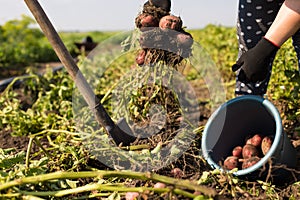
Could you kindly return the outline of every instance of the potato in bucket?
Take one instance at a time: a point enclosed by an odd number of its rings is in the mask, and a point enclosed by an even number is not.
[[[270,101],[261,97],[252,95],[246,95],[237,97],[221,105],[212,115],[209,119],[205,127],[202,138],[202,151],[205,159],[211,167],[222,170],[226,170],[223,165],[225,159],[232,154],[233,149],[238,146],[244,146],[250,133],[259,133],[262,138],[272,135],[273,139],[272,144],[266,154],[262,155],[260,159],[256,159],[257,162],[252,165],[248,165],[244,169],[240,168],[233,174],[235,175],[250,179],[264,179],[268,172],[270,162],[272,166],[272,178],[279,180],[283,177],[285,178],[291,173],[289,169],[296,167],[296,150],[292,145],[287,135],[283,130],[282,123],[278,110]],[[264,172],[261,171],[265,168]]]

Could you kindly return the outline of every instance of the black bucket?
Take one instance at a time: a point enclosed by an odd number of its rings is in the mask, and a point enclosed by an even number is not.
[[[272,177],[274,182],[282,181],[284,178],[291,177],[292,173],[290,169],[295,168],[297,160],[296,155],[296,151],[287,135],[283,130],[281,117],[276,107],[268,100],[258,96],[250,95],[245,95],[230,100],[219,107],[212,115],[209,119],[205,127],[202,138],[202,150],[204,157],[211,166],[212,168],[224,170],[220,163],[228,156],[229,156],[235,146],[243,146],[245,143],[245,138],[251,133],[260,133],[262,136],[273,135],[274,137],[272,145],[270,149],[264,157],[257,163],[249,168],[236,170],[233,174],[248,179],[265,179],[270,168]]]

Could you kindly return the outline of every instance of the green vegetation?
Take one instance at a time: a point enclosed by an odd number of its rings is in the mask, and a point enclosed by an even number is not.
[[[47,62],[57,60],[56,56],[50,45],[46,40],[44,36],[40,30],[36,28],[30,28],[34,24],[32,19],[24,15],[21,20],[13,20],[6,23],[0,27],[0,40],[1,44],[0,49],[0,67],[23,67],[36,62]]]
[[[204,126],[196,127],[195,132],[195,141],[183,159],[189,156],[194,159],[184,160],[184,168],[189,174],[178,176],[170,172],[173,167],[183,165],[180,161],[173,163],[171,167],[154,172],[141,173],[132,171],[112,170],[101,164],[93,154],[83,145],[82,130],[77,127],[72,106],[74,84],[64,69],[55,73],[49,70],[42,77],[27,69],[28,76],[22,76],[17,79],[23,81],[18,89],[13,88],[13,81],[0,96],[0,135],[10,133],[16,140],[25,142],[26,147],[0,148],[0,199],[121,199],[129,192],[138,192],[141,199],[195,199],[212,199],[216,196],[240,199],[299,199],[299,182],[294,182],[285,187],[278,187],[268,182],[260,181],[249,182],[219,171],[210,169],[200,154],[199,141]],[[53,51],[43,35],[38,29],[32,28],[33,20],[24,16],[23,19],[11,21],[0,27],[0,67],[19,66],[17,67],[35,66],[36,63],[58,61]],[[288,41],[280,50],[274,63],[273,74],[267,96],[280,110],[286,130],[289,134],[299,133],[300,127],[300,81],[296,56],[291,46],[291,41]],[[196,42],[200,44],[209,54],[220,72],[227,92],[226,99],[232,99],[234,90],[235,78],[230,69],[237,56],[237,42],[235,34],[235,28],[210,25],[200,30],[189,30]],[[100,97],[106,109],[110,110],[111,91],[121,76],[134,65],[134,54],[122,56],[113,62],[110,67],[103,75],[92,80],[97,87],[95,93]],[[59,33],[71,53],[77,53],[73,42],[80,41],[87,35],[92,36],[95,42],[103,41],[117,33],[93,32],[87,33]],[[159,154],[160,148],[151,149],[146,145],[134,145],[127,149],[124,158],[129,154],[139,156],[139,159],[151,159]],[[205,87],[198,75],[187,66],[185,70],[185,74],[194,86]],[[145,98],[137,93],[133,102],[137,105],[141,106],[138,98]],[[167,187],[159,188],[153,188],[157,182],[164,183]],[[189,161],[197,161],[196,169],[188,170],[189,165],[195,165]],[[100,139],[108,142],[108,137],[104,135]],[[120,148],[106,146],[113,151]],[[137,108],[132,112],[137,115]],[[145,114],[137,117],[144,118]]]
[[[27,16],[22,16],[22,20],[12,20],[7,22],[2,26],[0,26],[0,67],[19,68],[25,68],[32,64],[37,63],[54,62],[59,61],[55,53],[50,44],[44,36],[40,30],[33,19]],[[74,42],[80,42],[88,35],[92,36],[95,41],[100,42],[106,39],[116,32],[104,32],[94,31],[96,32],[83,33],[77,32],[79,33],[67,32],[59,33],[67,48],[74,56],[79,53],[75,46]]]

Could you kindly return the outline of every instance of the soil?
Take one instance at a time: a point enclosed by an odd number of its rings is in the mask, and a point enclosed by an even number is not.
[[[14,137],[11,135],[11,131],[3,130],[1,130],[0,133],[1,133],[0,142],[0,148],[4,149],[9,148],[15,148],[17,151],[26,150],[29,140],[29,138],[27,137]]]
[[[26,151],[28,146],[29,138],[20,136],[16,137],[12,136],[10,130],[0,130],[0,136],[1,134],[0,141],[0,148],[4,149],[11,148],[15,148],[17,152],[18,151]],[[0,81],[12,77],[24,75],[27,69],[28,68],[23,68],[22,70],[19,66],[18,68],[13,67],[9,67],[11,68],[6,68],[1,71],[0,76]],[[33,71],[37,72],[39,74],[43,74],[48,68],[54,69],[63,65],[59,62],[52,62],[50,63],[46,63],[36,64],[36,65],[33,69]],[[25,102],[28,100],[24,99],[27,97],[22,97],[22,94],[20,94],[20,99],[24,102],[24,106],[27,106],[28,102]],[[33,152],[39,150],[39,146],[38,148],[33,142],[33,145],[31,149]]]

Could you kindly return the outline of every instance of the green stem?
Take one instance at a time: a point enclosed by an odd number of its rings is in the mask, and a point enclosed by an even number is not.
[[[28,195],[26,196],[22,196],[22,199],[25,200],[46,200],[42,198],[40,198],[32,195]]]
[[[68,130],[59,130],[51,129],[47,129],[42,131],[41,131],[37,133],[30,135],[30,137],[38,137],[36,136],[44,135],[46,133],[59,133],[57,134],[63,133],[68,134],[73,136],[77,136],[81,134],[80,133],[67,131]],[[74,127],[73,127],[74,129],[76,128]]]
[[[39,76],[35,75],[22,75],[24,76],[20,76],[13,79],[13,80],[6,88],[3,92],[3,94],[4,94],[8,95],[8,91],[12,89],[14,84],[19,80],[34,78],[36,78]]]
[[[91,191],[96,191],[96,190],[108,192],[137,192],[142,193],[146,191],[152,191],[160,193],[170,192],[171,189],[165,188],[156,189],[158,188],[137,187],[132,188],[128,187],[124,187],[107,185],[99,184],[89,184],[91,185],[86,185],[81,187],[59,191],[39,192],[27,192],[25,191],[21,192],[22,194],[31,195],[33,194],[37,196],[47,196],[62,197],[68,195],[81,193]]]
[[[98,170],[100,171],[86,172],[56,172],[42,175],[20,178],[0,185],[0,191],[16,186],[24,184],[28,184],[35,183],[52,180],[61,179],[68,179],[89,178],[93,178],[97,177],[102,178],[106,177],[107,178],[113,177],[124,178],[130,178],[144,180],[150,180],[164,183],[175,186],[175,188],[186,189],[191,190],[198,191],[208,196],[215,196],[216,192],[214,189],[199,185],[195,181],[176,179],[152,173],[145,173],[129,171],[108,171]]]
[[[175,194],[184,196],[189,198],[193,199],[198,195],[195,195],[189,192],[179,189],[174,189],[173,192]]]
[[[150,145],[146,144],[140,144],[142,145],[137,145],[122,147],[118,147],[115,149],[120,149],[126,151],[136,151],[146,149],[150,149],[151,147]],[[101,148],[95,149],[98,151],[107,151],[112,150],[112,147],[103,147],[105,148]]]
[[[30,153],[32,146],[34,138],[30,138],[29,141],[26,154],[25,163],[26,169],[30,168],[29,167],[29,161]]]
[[[108,100],[109,95],[112,94],[113,91],[119,83],[117,82],[113,84],[102,98],[100,102],[102,103],[100,104],[104,104],[106,100]]]
[[[121,149],[126,150],[135,151],[145,149],[150,149],[151,146],[147,144],[142,144],[140,145],[136,145],[124,147],[121,147]]]
[[[10,199],[15,198],[21,196],[21,194],[19,193],[12,193],[14,194],[9,193],[7,194],[0,194],[0,199]]]
[[[168,193],[172,192],[175,194],[184,196],[190,198],[194,198],[197,196],[193,194],[180,189],[176,189],[172,190],[171,188],[162,188],[142,187],[132,187],[134,188],[127,187],[123,187],[110,185],[96,184],[89,184],[91,185],[86,185],[81,187],[59,191],[39,192],[34,192],[20,191],[21,194],[26,195],[47,196],[62,197],[68,195],[75,194],[92,191],[99,190],[99,191],[112,192],[134,192],[143,193],[147,191],[149,191],[157,193]],[[101,194],[101,196],[109,196],[109,193],[103,193],[105,194]]]
[[[46,149],[45,149],[37,138],[34,138],[35,143],[38,145],[47,156],[48,157],[50,158],[51,156]]]
[[[95,194],[91,194],[87,195],[83,196],[85,195],[78,197],[72,199],[76,200],[80,200],[83,199],[81,200],[92,199],[99,199],[99,197],[108,197],[113,193],[99,193]],[[123,193],[119,193],[117,194],[124,195]]]

